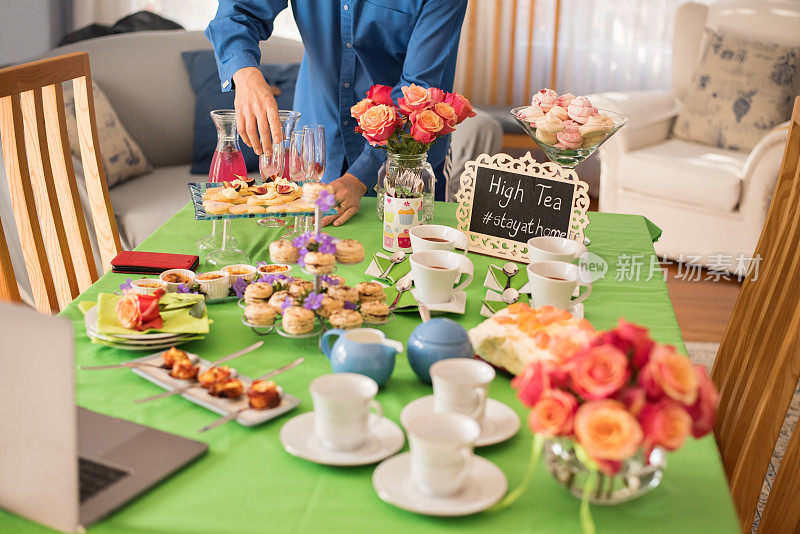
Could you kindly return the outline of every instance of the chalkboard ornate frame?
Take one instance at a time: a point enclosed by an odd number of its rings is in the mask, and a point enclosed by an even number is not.
[[[586,212],[589,207],[588,184],[580,180],[574,170],[565,168],[553,162],[538,163],[529,152],[517,159],[503,153],[494,155],[482,154],[474,160],[467,163],[460,179],[460,188],[455,198],[459,205],[456,212],[457,228],[466,234],[470,241],[470,251],[522,262],[528,262],[527,245],[521,242],[469,231],[477,165],[485,166],[559,181],[576,183],[576,188],[573,203],[569,234],[569,238],[582,242],[584,238],[584,231],[589,222]]]

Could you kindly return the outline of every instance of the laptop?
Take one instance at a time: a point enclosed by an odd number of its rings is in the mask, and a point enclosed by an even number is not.
[[[53,528],[67,532],[78,532],[132,499],[207,451],[206,444],[80,408],[75,406],[73,325],[66,319],[42,315],[28,308],[0,302],[0,368],[4,378],[0,391],[0,507]],[[111,386],[107,394],[114,395]]]

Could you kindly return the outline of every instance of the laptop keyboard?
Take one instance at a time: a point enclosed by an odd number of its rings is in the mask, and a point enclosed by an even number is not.
[[[128,475],[128,472],[118,469],[81,457],[79,460],[79,479],[80,501],[82,503],[96,494],[122,478]]]

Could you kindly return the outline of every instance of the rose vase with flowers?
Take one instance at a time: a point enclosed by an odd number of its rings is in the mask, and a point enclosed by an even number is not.
[[[431,165],[427,161],[427,152],[436,140],[454,131],[466,118],[476,116],[468,99],[458,93],[447,93],[437,88],[427,88],[414,84],[401,87],[402,96],[395,102],[391,98],[392,87],[384,85],[372,85],[366,97],[351,108],[351,114],[357,121],[356,131],[361,133],[371,145],[387,150],[387,160],[379,170],[376,188],[378,195],[378,217],[384,221],[384,196],[395,198],[422,198],[421,211],[415,219],[417,224],[428,222],[433,218],[435,179]]]
[[[645,328],[620,320],[617,328],[597,334],[586,345],[552,360],[531,362],[512,382],[520,401],[530,409],[528,423],[535,437],[529,470],[522,485],[509,495],[500,506],[507,506],[523,492],[543,450],[547,468],[557,481],[582,500],[581,516],[584,532],[594,532],[588,503],[614,504],[633,499],[655,488],[661,481],[667,452],[679,449],[690,435],[700,439],[713,429],[719,395],[703,366],[694,364],[672,346],[654,343]]]

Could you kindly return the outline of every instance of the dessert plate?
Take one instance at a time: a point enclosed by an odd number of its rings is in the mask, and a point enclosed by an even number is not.
[[[113,336],[122,340],[147,340],[149,341],[158,340],[166,342],[167,340],[180,338],[186,334],[162,332],[152,332],[154,333],[130,334],[120,334]],[[98,312],[97,306],[94,306],[87,311],[84,317],[84,323],[87,331],[97,332]]]
[[[462,489],[454,495],[445,497],[436,497],[423,492],[418,488],[411,478],[410,453],[403,453],[383,461],[373,472],[373,485],[380,499],[399,508],[423,515],[455,517],[468,515],[484,511],[499,501],[507,492],[507,479],[503,472],[493,463],[478,456],[473,456],[473,468]]]
[[[405,440],[403,433],[397,424],[384,417],[376,424],[364,444],[357,449],[346,451],[331,450],[323,445],[321,440],[314,432],[314,412],[309,412],[297,416],[285,423],[280,431],[280,440],[285,450],[292,455],[319,464],[338,466],[353,466],[373,464],[393,455],[403,447]]]
[[[483,421],[479,421],[481,428],[481,433],[475,444],[477,448],[496,444],[507,440],[514,436],[519,430],[521,425],[519,417],[509,406],[497,400],[491,398],[487,400]],[[409,420],[419,415],[434,413],[434,399],[432,394],[417,399],[406,405],[400,413],[401,424],[405,426]]]

